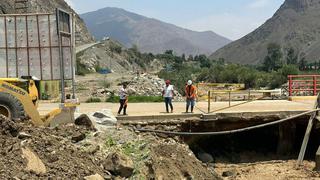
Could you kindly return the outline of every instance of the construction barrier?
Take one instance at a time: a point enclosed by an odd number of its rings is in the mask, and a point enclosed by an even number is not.
[[[317,94],[320,90],[320,75],[289,75],[288,77],[288,81],[289,85],[288,86],[289,96],[294,96],[301,95],[306,96],[311,95],[316,96]]]
[[[227,83],[198,83],[197,86],[197,92],[198,100],[208,100],[208,93],[209,91],[222,94],[227,93],[230,91],[234,92],[237,91],[244,90],[245,88],[245,84]]]

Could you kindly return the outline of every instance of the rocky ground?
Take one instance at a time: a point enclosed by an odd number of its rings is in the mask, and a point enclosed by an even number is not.
[[[82,123],[77,123],[82,125],[70,124],[54,128],[41,128],[33,127],[30,123],[26,122],[15,123],[10,120],[0,117],[0,178],[3,179],[127,179],[220,179],[218,175],[210,168],[196,159],[196,158],[187,146],[175,139],[171,138],[163,138],[149,134],[140,134],[126,128],[98,126],[98,128],[92,128],[92,124]]]
[[[238,180],[253,179],[279,179],[283,180],[290,179],[320,179],[320,174],[314,171],[315,163],[312,161],[304,161],[302,166],[296,170],[295,165],[295,160],[278,160],[256,161],[248,163],[232,163],[225,161],[221,158],[215,157],[215,162],[205,163],[198,160],[194,154],[184,142],[180,138],[146,133],[139,133],[133,130],[130,125],[124,126],[109,126],[96,124],[84,117],[78,118],[75,124],[69,124],[53,128],[35,127],[28,122],[16,122],[0,117],[0,179],[211,179],[234,179]],[[253,154],[247,158],[255,158]],[[198,158],[202,159],[196,152]],[[160,127],[156,129],[164,129]]]
[[[90,97],[99,98],[103,101],[109,97],[113,94],[117,96],[122,83],[128,84],[128,90],[129,96],[161,96],[162,89],[165,84],[164,80],[157,77],[156,75],[143,73],[144,74],[139,74],[131,72],[132,73],[114,73],[104,75],[96,73],[85,75],[87,76],[77,78],[77,93],[80,98],[80,102],[84,102]],[[183,97],[176,91],[177,97],[176,95],[175,101],[184,101]]]
[[[222,175],[224,179],[237,180],[257,179],[266,180],[271,180],[275,179],[284,180],[290,179],[291,180],[298,180],[302,179],[307,180],[320,180],[320,173],[313,171],[314,166],[315,168],[315,163],[311,161],[304,161],[301,167],[297,169],[295,168],[296,160],[275,160],[273,161],[265,161],[253,163],[245,163],[233,164],[219,163],[215,164],[215,170],[218,174]]]

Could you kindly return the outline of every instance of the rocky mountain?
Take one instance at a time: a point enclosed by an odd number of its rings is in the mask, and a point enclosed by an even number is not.
[[[63,0],[28,0],[27,7],[27,12],[30,13],[54,13],[56,8],[60,8],[71,12],[76,14],[76,32],[80,33],[79,38],[79,44],[82,44],[91,42],[94,40],[83,21],[69,5]],[[0,0],[0,14],[13,14],[24,13],[23,10],[16,10],[15,7],[15,0]]]
[[[294,48],[300,59],[304,58],[308,61],[312,61],[319,60],[320,56],[320,0],[286,0],[284,3],[276,13],[260,27],[251,33],[240,39],[231,43],[212,54],[211,58],[216,59],[223,58],[227,61],[236,63],[247,64],[258,64],[263,60],[267,53],[267,47],[269,43],[277,43],[282,47],[282,51],[286,54],[288,48]]]
[[[158,72],[162,69],[164,65],[162,61],[155,58],[147,62],[140,63],[135,60],[141,60],[142,58],[137,56],[132,50],[126,49],[123,45],[118,42],[111,39],[107,40],[103,40],[98,43],[92,47],[85,50],[77,54],[77,62],[78,66],[78,71],[82,71],[85,73],[93,73],[102,69],[108,69],[113,72],[120,73],[124,73],[132,72],[136,73],[138,71]],[[141,66],[143,63],[144,67]]]
[[[161,53],[167,50],[171,49],[180,54],[184,53],[187,54],[209,54],[230,42],[231,41],[210,31],[202,32],[197,32],[175,26],[155,19],[149,18],[117,8],[106,8],[87,13],[81,15],[88,27],[90,31],[95,37],[97,40],[107,36],[117,40],[127,47],[130,47],[134,44],[138,45],[139,49],[143,52]]]

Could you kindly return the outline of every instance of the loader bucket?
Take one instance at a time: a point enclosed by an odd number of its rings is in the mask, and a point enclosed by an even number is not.
[[[74,115],[76,109],[76,105],[72,106],[68,105],[69,106],[63,105],[61,105],[61,107],[52,111],[44,117],[43,117],[45,124],[45,126],[56,127],[62,124],[74,123],[75,120]]]

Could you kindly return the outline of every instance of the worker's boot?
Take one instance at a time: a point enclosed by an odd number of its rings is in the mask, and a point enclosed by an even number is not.
[[[166,112],[169,113],[169,106],[166,102]]]
[[[188,113],[188,111],[189,107],[187,105],[186,107],[186,113]]]
[[[123,110],[123,115],[128,115],[126,112],[127,107],[124,107]]]
[[[191,113],[193,113],[194,107],[195,106],[191,106]]]

